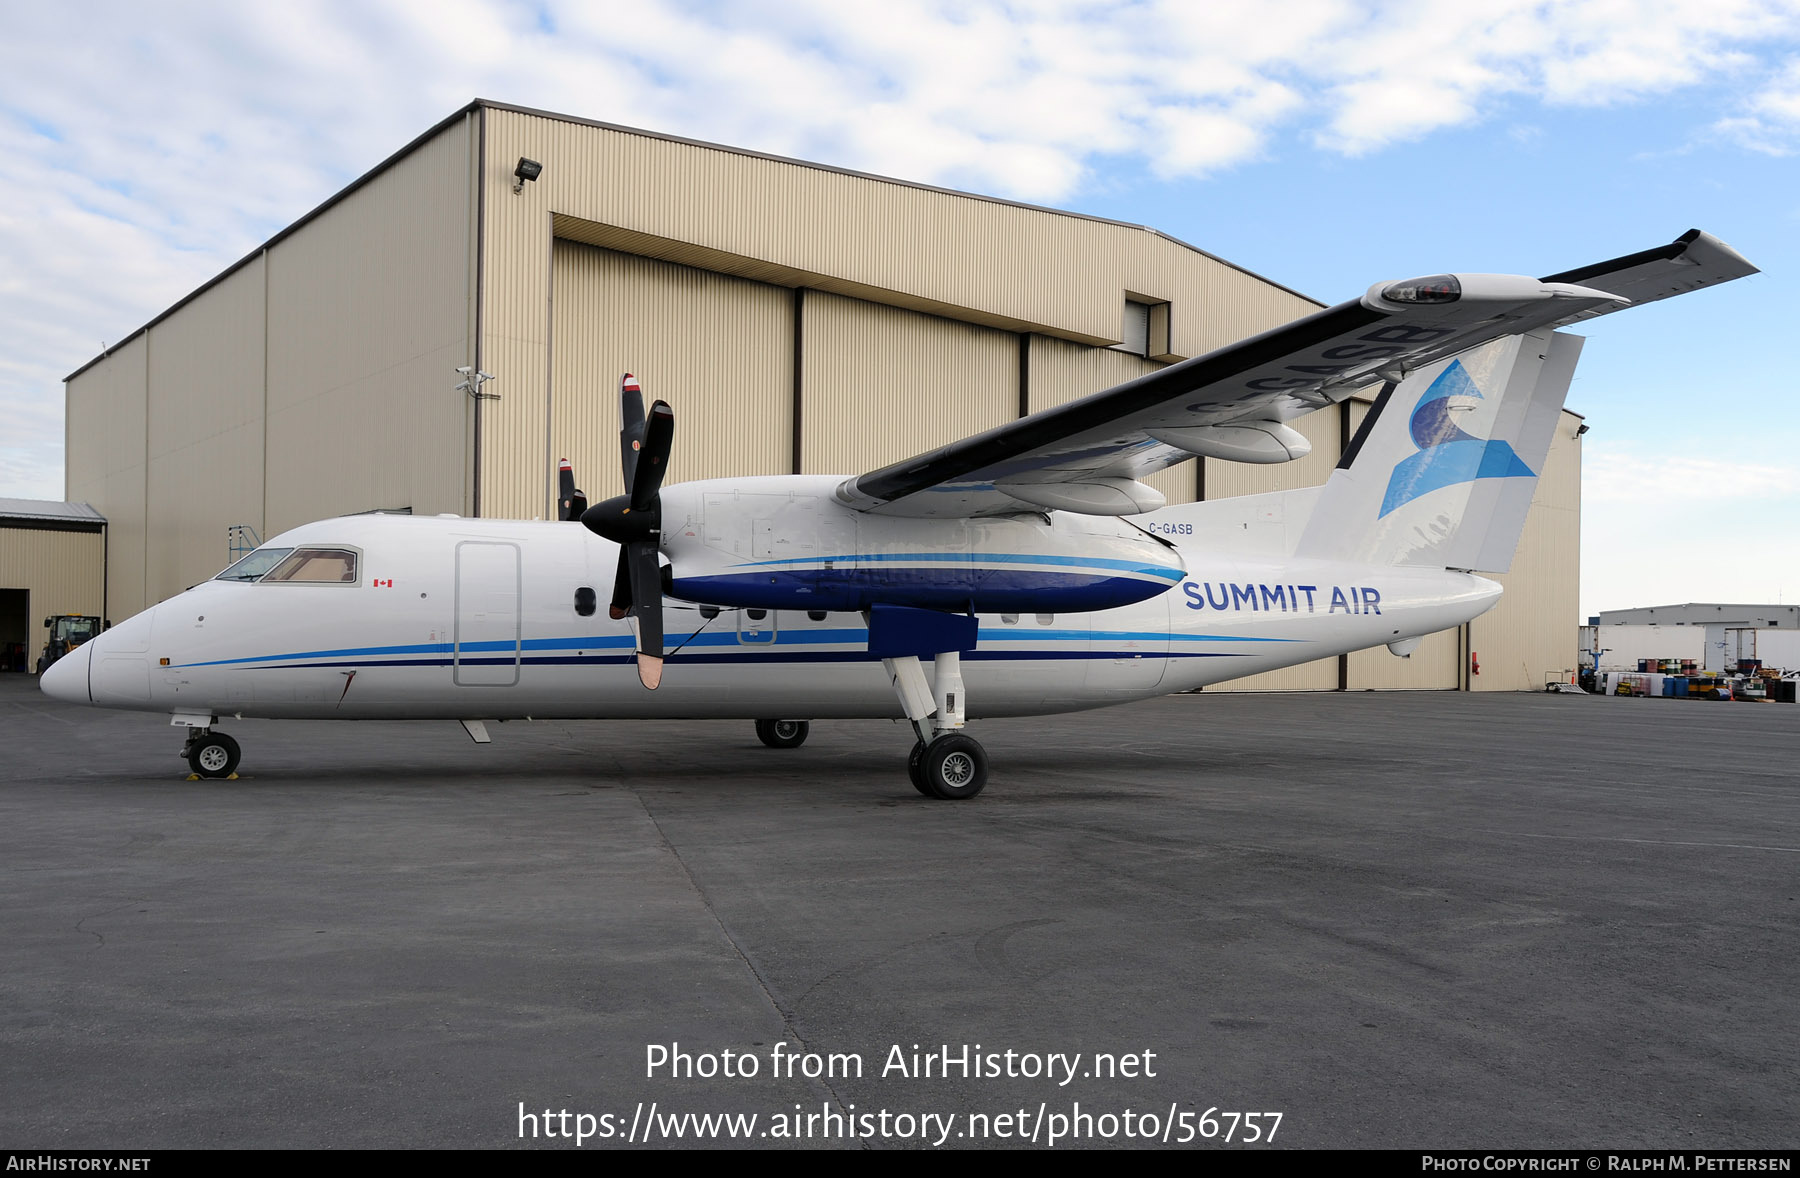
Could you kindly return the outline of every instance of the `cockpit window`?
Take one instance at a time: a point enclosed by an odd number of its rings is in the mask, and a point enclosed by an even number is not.
[[[268,547],[255,550],[230,566],[214,578],[220,580],[244,582],[253,582],[260,579],[294,549],[283,547]]]
[[[357,554],[351,550],[331,548],[297,548],[263,577],[264,582],[353,583],[357,581]]]

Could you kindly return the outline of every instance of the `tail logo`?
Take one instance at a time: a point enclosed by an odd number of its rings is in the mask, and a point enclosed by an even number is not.
[[[1453,361],[1429,386],[1413,412],[1410,423],[1411,438],[1420,449],[1395,465],[1382,503],[1380,517],[1434,490],[1483,478],[1534,477],[1535,473],[1522,461],[1507,441],[1481,439],[1463,429],[1457,418],[1485,399],[1460,360]]]

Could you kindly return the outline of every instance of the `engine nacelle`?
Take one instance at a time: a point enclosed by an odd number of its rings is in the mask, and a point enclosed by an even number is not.
[[[865,609],[878,603],[975,612],[1083,612],[1121,607],[1156,596],[1182,580],[1186,570],[1177,551],[1116,518],[1063,514],[953,519],[901,518],[853,511],[835,500],[833,492],[843,476],[775,476],[687,483],[663,488],[661,549],[671,561],[671,594],[690,601],[733,607],[846,611]]]

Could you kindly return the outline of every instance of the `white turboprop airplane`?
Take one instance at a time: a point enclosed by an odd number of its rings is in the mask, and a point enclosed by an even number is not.
[[[487,718],[746,718],[768,746],[799,746],[813,718],[905,717],[916,734],[908,772],[923,795],[972,798],[987,782],[987,754],[963,729],[967,716],[1054,714],[1152,697],[1383,644],[1398,654],[1493,607],[1502,587],[1469,571],[1508,569],[1583,341],[1560,326],[1756,272],[1717,238],[1692,230],[1671,244],[1546,278],[1461,273],[1377,284],[1359,298],[1219,350],[864,475],[755,477],[661,486],[674,423],[663,401],[646,414],[634,379],[621,382],[625,494],[588,508],[564,463],[561,522],[359,515],[292,528],[212,578],[113,627],[45,672],[41,689],[60,700],[166,713],[190,732],[182,753],[201,776],[231,776],[241,752],[218,718],[456,719],[481,743]],[[1303,458],[1310,445],[1286,422],[1381,384],[1368,418],[1324,487],[1167,507],[1142,477],[1199,454],[1262,464]]]

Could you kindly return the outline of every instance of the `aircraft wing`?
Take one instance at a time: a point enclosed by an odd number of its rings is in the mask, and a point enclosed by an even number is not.
[[[901,516],[954,518],[1059,508],[1096,515],[1131,515],[1160,506],[1161,496],[1137,480],[1199,454],[1256,462],[1285,461],[1304,456],[1307,443],[1283,423],[1347,398],[1359,388],[1403,378],[1416,368],[1502,337],[1559,326],[1755,273],[1757,268],[1716,238],[1693,229],[1670,244],[1541,279],[1507,275],[1457,274],[1376,284],[1365,295],[1210,353],[845,481],[837,497],[857,510]]]

